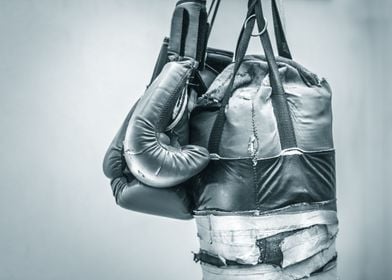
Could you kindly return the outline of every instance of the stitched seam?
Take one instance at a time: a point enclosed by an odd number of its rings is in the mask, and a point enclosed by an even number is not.
[[[258,187],[257,176],[257,162],[258,164],[257,158],[257,154],[259,146],[259,138],[257,132],[255,121],[255,115],[254,102],[252,99],[251,105],[251,109],[252,129],[253,135],[256,145],[255,147],[253,143],[252,160],[253,178],[254,188],[255,205],[257,209],[259,209],[258,196],[258,192],[257,191]]]
[[[167,109],[169,106],[173,101],[172,99],[177,95],[179,91],[184,85],[183,85],[185,80],[186,81],[188,78],[189,73],[192,71],[192,68],[186,71],[186,72],[177,85],[174,91],[173,90],[174,94],[171,95],[165,104],[162,111],[163,113],[167,112]],[[161,126],[162,114],[161,115],[157,125],[160,130],[162,130]],[[163,129],[164,131],[164,128]]]
[[[184,80],[185,82],[188,78],[189,73],[193,70],[192,68],[188,70],[187,70],[185,74],[181,79],[177,85],[174,91],[172,92],[176,93],[171,96],[175,96],[177,93],[183,86]],[[170,151],[165,146],[160,143],[158,135],[161,131],[158,132],[156,129],[155,134],[155,139],[159,146],[165,150]],[[164,106],[163,112],[167,112],[167,108],[172,101],[172,98],[174,97],[170,97]],[[158,123],[158,128],[161,126],[160,123],[162,119],[162,117],[161,117],[159,122]]]

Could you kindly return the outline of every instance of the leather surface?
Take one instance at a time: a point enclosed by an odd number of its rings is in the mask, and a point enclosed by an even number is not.
[[[166,64],[162,71],[142,96],[129,123],[124,142],[124,151],[126,160],[130,170],[137,179],[150,186],[157,187],[169,187],[177,185],[187,180],[198,173],[206,167],[209,161],[209,153],[205,148],[194,145],[187,145],[183,146],[174,139],[169,137],[165,132],[171,121],[174,109],[177,102],[181,96],[186,94],[187,83],[196,65],[193,60],[187,59],[188,60],[173,61]],[[185,130],[181,134],[188,134],[186,121],[181,129]]]
[[[170,188],[159,189],[150,187],[137,180],[129,171],[123,155],[123,143],[128,123],[136,107],[137,102],[130,111],[124,121],[109,147],[105,155],[103,166],[104,174],[111,179],[111,185],[116,202],[120,206],[127,209],[140,212],[179,219],[192,219],[191,212],[193,208],[192,201],[188,193],[190,186],[183,184]]]
[[[114,180],[112,183],[113,188],[117,190],[115,194],[116,203],[120,206],[126,209],[143,213],[162,216],[170,218],[181,219],[192,219],[192,215],[191,213],[193,205],[188,193],[189,186],[185,184],[169,188],[154,188],[146,185],[135,179],[128,181],[125,177],[121,177]]]
[[[250,157],[248,149],[253,133],[253,118],[256,128],[256,133],[258,137],[257,146],[258,144],[257,158],[261,159],[266,157],[277,156],[281,151],[278,131],[271,100],[271,89],[268,77],[268,64],[260,57],[248,57],[241,66],[234,82],[234,91],[226,110],[226,119],[222,139],[226,140],[219,148],[221,157]],[[331,91],[328,83],[324,80],[319,81],[307,71],[295,63],[289,64],[278,59],[279,71],[287,97],[298,146],[305,151],[315,151],[333,149],[332,129]],[[191,136],[193,144],[200,145],[206,147],[207,140],[204,135],[210,135],[212,127],[211,119],[218,108],[223,97],[224,89],[228,84],[233,70],[233,63],[218,76],[209,88],[207,92],[200,100],[192,115],[191,124]]]
[[[328,83],[298,64],[290,60],[277,58],[279,72],[287,98],[296,138],[298,150],[283,155],[274,110],[271,100],[271,88],[268,75],[268,66],[263,56],[249,56],[242,64],[235,78],[233,94],[225,110],[226,118],[221,143],[219,147],[219,160],[212,160],[204,171],[195,178],[192,184],[196,210],[247,211],[255,210],[266,211],[276,209],[297,203],[312,203],[335,199],[335,163],[332,128],[331,93]],[[192,144],[207,147],[213,124],[221,104],[225,87],[229,83],[233,69],[232,63],[213,81],[206,94],[201,97],[191,115],[190,122],[190,140]]]
[[[246,211],[257,210],[266,211],[280,208],[297,203],[311,203],[335,199],[335,160],[333,151],[322,152],[306,153],[300,155],[284,156],[261,160],[254,167],[252,159],[211,161],[208,166],[192,184],[196,210]]]
[[[107,150],[103,163],[103,170],[105,175],[111,179],[111,187],[117,204],[126,209],[139,212],[179,219],[191,219],[194,206],[191,194],[193,181],[189,180],[176,186],[167,188],[154,188],[140,182],[129,170],[124,157],[124,148],[123,144],[129,121],[133,114],[138,103],[136,103],[130,111],[124,121]],[[217,50],[209,50],[206,62],[210,65],[204,69],[199,78],[198,83],[205,83],[207,88],[215,78],[218,72],[222,71],[230,61],[230,53]],[[169,131],[165,131],[173,145],[186,145],[189,141],[189,131],[187,126],[188,120],[188,113],[184,113],[175,127]],[[188,109],[191,110],[195,104],[188,103]],[[190,90],[190,96],[194,94],[193,87]],[[175,114],[172,115],[171,121],[178,116]],[[161,70],[156,72],[159,74]]]

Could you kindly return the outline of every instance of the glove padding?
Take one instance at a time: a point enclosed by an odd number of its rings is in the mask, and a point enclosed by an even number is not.
[[[113,180],[111,184],[116,201],[118,205],[126,209],[143,213],[161,216],[170,218],[186,220],[193,218],[192,213],[193,204],[186,189],[191,187],[189,186],[183,185],[167,188],[156,188],[147,186],[136,179],[130,180],[126,177],[120,177]]]
[[[203,147],[192,145],[186,145],[181,147],[179,142],[172,137],[171,138],[164,132],[171,122],[174,108],[176,104],[186,92],[187,83],[191,75],[197,64],[194,60],[190,59],[179,61],[174,61],[167,63],[160,74],[146,91],[139,101],[131,118],[126,132],[124,144],[125,159],[130,170],[136,178],[147,185],[155,187],[169,187],[177,185],[187,180],[197,174],[205,168],[209,161],[209,152]],[[188,121],[182,121],[179,130],[188,135]],[[181,134],[178,138],[185,138]],[[171,136],[176,134],[171,133]]]
[[[103,170],[105,175],[111,179],[111,185],[116,202],[120,206],[127,209],[144,213],[168,217],[178,219],[191,219],[193,204],[190,196],[187,191],[190,187],[184,183],[180,185],[169,188],[159,189],[147,186],[137,180],[129,171],[123,155],[123,142],[129,121],[136,107],[136,104],[129,113],[109,147],[106,153],[103,163]]]

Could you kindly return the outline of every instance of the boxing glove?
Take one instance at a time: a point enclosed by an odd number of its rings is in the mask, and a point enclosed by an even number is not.
[[[188,115],[186,111],[188,82],[197,64],[195,60],[189,58],[169,61],[164,67],[159,75],[149,87],[139,101],[130,120],[126,131],[124,145],[124,154],[129,169],[138,180],[149,186],[164,188],[174,186],[186,181],[198,173],[206,167],[209,161],[209,154],[206,148],[193,145],[182,146],[182,142],[187,142],[188,134]],[[175,112],[178,103],[185,104]],[[177,116],[173,122],[173,113]],[[177,133],[172,129],[177,126]]]
[[[127,209],[144,213],[168,217],[178,219],[192,219],[192,214],[193,204],[188,193],[190,187],[185,183],[173,187],[160,189],[147,186],[136,179],[129,171],[123,155],[124,148],[123,143],[129,121],[135,109],[136,104],[129,113],[118,132],[114,138],[107,151],[103,163],[103,170],[105,175],[111,179],[111,185],[114,196],[118,205]]]

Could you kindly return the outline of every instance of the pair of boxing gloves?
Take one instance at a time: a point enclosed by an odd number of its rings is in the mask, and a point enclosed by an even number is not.
[[[189,128],[188,123],[190,98],[198,95],[187,84],[196,70],[198,62],[190,58],[181,58],[177,56],[167,63],[159,74],[146,90],[144,94],[132,108],[109,147],[104,158],[103,169],[106,176],[111,179],[111,186],[117,204],[124,208],[135,211],[180,219],[191,219],[193,205],[189,194],[190,188],[189,179],[202,171],[209,164],[209,152],[205,148],[189,144]]]

